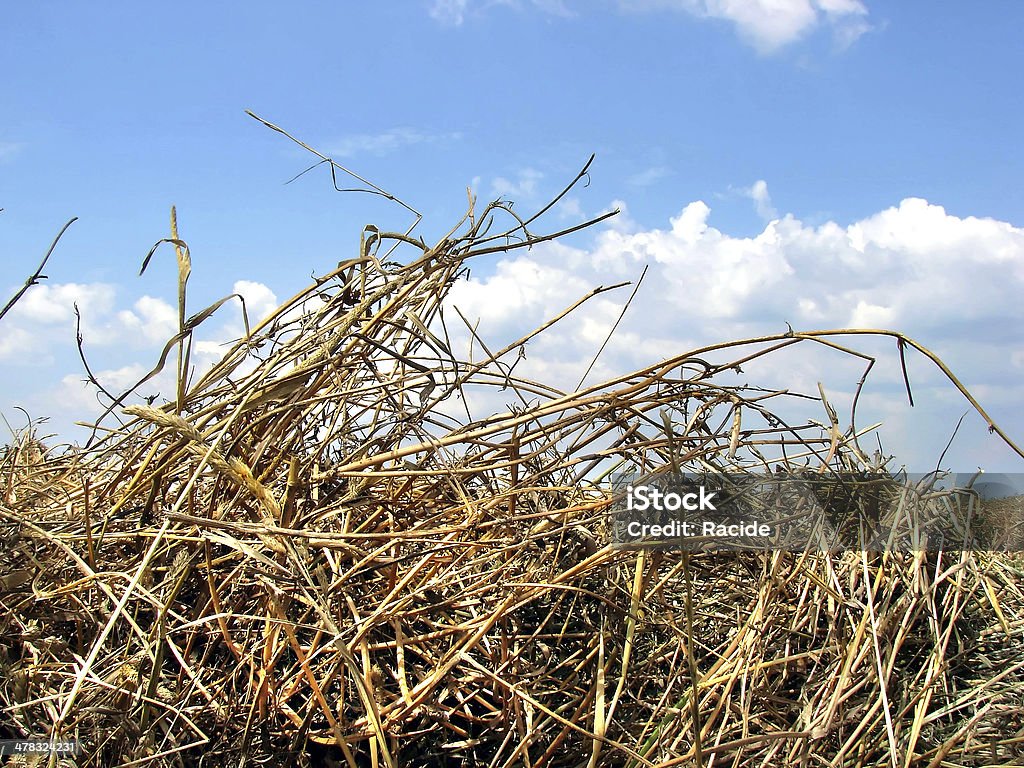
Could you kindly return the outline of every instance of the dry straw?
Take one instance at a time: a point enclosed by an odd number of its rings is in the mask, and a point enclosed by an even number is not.
[[[474,333],[444,300],[473,257],[532,246],[564,233],[538,235],[502,201],[475,212],[472,200],[463,220],[435,245],[367,227],[358,252],[279,307],[195,383],[188,383],[190,334],[219,304],[188,319],[184,310],[189,251],[171,224],[180,277],[180,332],[166,348],[178,347],[177,393],[167,405],[113,405],[130,418],[82,449],[45,454],[21,438],[4,452],[0,525],[7,544],[0,554],[0,737],[63,736],[81,740],[80,765],[588,766],[969,766],[1021,764],[1024,608],[1019,560],[982,551],[669,553],[618,550],[607,545],[608,472],[654,472],[670,467],[755,472],[770,464],[842,470],[878,469],[826,401],[725,383],[740,366],[793,345],[821,345],[874,362],[838,342],[850,336],[884,334],[930,357],[969,395],[931,353],[897,333],[871,330],[779,334],[699,349],[600,384],[565,393],[514,375],[516,356],[546,326],[497,350],[476,336],[477,360],[464,359],[450,340],[455,331]],[[520,406],[486,418],[457,417],[470,389],[499,388]],[[825,408],[823,426],[789,425],[776,414],[784,403]],[[560,315],[608,289],[599,287]],[[512,226],[490,235],[503,216]]]

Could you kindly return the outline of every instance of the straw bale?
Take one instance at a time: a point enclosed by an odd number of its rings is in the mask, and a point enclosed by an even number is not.
[[[216,366],[188,386],[187,345],[198,322],[183,316],[178,344],[181,385],[173,402],[112,407],[129,418],[78,450],[32,452],[27,441],[4,450],[1,463],[5,487],[0,523],[7,545],[0,555],[0,736],[58,735],[82,741],[81,765],[696,765],[975,766],[1020,763],[1024,617],[1020,560],[983,551],[655,552],[608,546],[609,471],[700,467],[752,473],[780,460],[788,469],[878,470],[824,399],[802,399],[827,415],[821,426],[789,426],[772,409],[792,395],[721,383],[741,364],[793,344],[833,344],[847,331],[781,334],[693,351],[598,385],[566,393],[514,376],[509,366],[529,336],[471,362],[452,349],[444,297],[474,257],[542,242],[520,218],[498,235],[487,231],[512,209],[501,202],[473,212],[436,245],[367,227],[358,252],[291,299],[239,341]],[[484,418],[457,418],[453,406],[473,386],[521,393],[524,405]],[[184,277],[191,268],[175,224],[172,236]]]

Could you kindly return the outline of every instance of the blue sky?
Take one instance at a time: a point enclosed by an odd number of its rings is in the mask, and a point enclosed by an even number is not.
[[[166,253],[143,278],[135,277],[144,255],[166,231],[171,203],[193,252],[193,311],[240,287],[264,310],[299,289],[315,273],[353,254],[363,224],[402,228],[409,216],[378,198],[333,194],[323,173],[282,184],[309,164],[301,150],[244,115],[250,108],[415,206],[426,216],[420,230],[428,240],[446,231],[463,212],[470,184],[484,201],[502,193],[525,211],[547,201],[595,151],[590,184],[552,214],[552,228],[620,204],[626,211],[617,224],[526,257],[482,263],[457,294],[500,338],[576,298],[571,289],[635,277],[646,263],[665,271],[617,347],[612,344],[598,371],[611,376],[694,344],[797,327],[841,327],[868,321],[906,331],[947,358],[1002,424],[1024,439],[1024,418],[1018,415],[1024,362],[1019,295],[1024,284],[1024,202],[1020,99],[1022,5],[824,0],[411,1],[387,3],[181,3],[159,12],[141,3],[21,3],[7,9],[0,40],[0,237],[0,285],[5,300],[32,270],[63,221],[78,216],[47,268],[49,279],[0,322],[0,412],[17,425],[19,404],[63,431],[84,406],[68,304],[77,299],[86,313],[90,359],[114,382],[149,364],[173,316],[173,259]],[[890,426],[885,443],[916,467],[933,462],[965,406],[918,360],[921,401],[912,413],[893,394],[899,381],[880,376],[874,406]],[[587,355],[584,328],[618,312],[609,304],[536,351],[536,372],[569,379]],[[971,419],[954,462],[1020,471],[1021,464]],[[852,376],[841,363],[799,362],[764,375],[815,389],[817,376],[843,397]],[[671,276],[681,272],[717,297],[718,308],[698,308]],[[759,275],[755,283],[723,288],[735,274]],[[532,279],[541,287],[534,295],[507,289]]]

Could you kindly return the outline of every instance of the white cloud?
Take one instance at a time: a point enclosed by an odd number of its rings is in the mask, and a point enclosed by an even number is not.
[[[768,193],[768,182],[763,179],[758,179],[754,183],[739,190],[739,194],[754,201],[754,209],[763,220],[768,221],[778,217],[778,212],[772,204],[771,197]]]
[[[870,303],[862,298],[854,308],[850,317],[849,326],[853,328],[892,328],[895,317],[895,313],[892,307]]]
[[[843,46],[849,45],[870,28],[867,20],[868,10],[861,0],[619,0],[620,7],[629,10],[679,10],[699,17],[723,20],[734,24],[740,36],[764,53],[770,53],[799,40],[824,21],[831,26],[838,43]]]
[[[17,359],[26,360],[38,360],[38,352],[35,348],[33,337],[24,329],[16,327],[6,327],[0,337],[0,361],[12,361]]]
[[[862,0],[617,0],[618,7],[625,11],[681,11],[700,18],[716,19],[733,24],[741,37],[762,53],[772,53],[805,37],[824,23],[830,27],[837,47],[843,49],[854,43],[859,37],[872,29],[868,19],[868,8]],[[509,6],[520,9],[528,4],[517,0],[433,0],[429,10],[430,16],[440,23],[452,26],[462,26],[471,10],[477,9],[481,12],[492,6]],[[547,14],[568,17],[576,15],[564,0],[531,0],[529,5]]]
[[[760,49],[771,50],[794,42],[817,23],[817,13],[810,0],[708,0],[698,12],[709,17],[726,20],[735,24],[739,33]]]
[[[327,145],[324,149],[328,154],[338,158],[344,158],[367,154],[380,156],[392,153],[407,147],[444,141],[453,141],[462,137],[459,132],[445,133],[433,133],[410,127],[397,127],[373,134],[355,134],[343,137]]]
[[[557,208],[560,219],[568,219],[574,221],[583,221],[586,217],[579,198],[573,197],[564,197],[558,204]]]
[[[458,283],[450,297],[494,349],[545,321],[596,286],[637,278],[645,265],[650,266],[643,285],[589,381],[625,373],[704,344],[784,332],[788,321],[797,330],[836,328],[884,328],[904,332],[941,356],[970,386],[1000,394],[991,403],[996,419],[1020,437],[1024,424],[1014,404],[1024,400],[1024,386],[1019,377],[1024,351],[1018,328],[1024,327],[1024,230],[994,219],[955,216],[924,200],[912,198],[849,225],[832,222],[810,227],[789,214],[771,221],[754,237],[734,237],[710,225],[710,207],[699,201],[688,204],[662,229],[603,230],[588,249],[548,243],[500,262],[494,274]],[[564,388],[574,387],[617,317],[629,289],[599,297],[530,345],[516,372]],[[950,432],[960,413],[970,408],[932,365],[915,352],[908,355],[917,408],[882,435],[888,449],[898,448],[916,467],[938,459],[937,434]],[[750,366],[741,380],[813,393],[821,380],[838,403],[849,402],[865,363],[821,347],[796,353],[785,352]],[[892,339],[844,339],[845,343],[879,357],[869,383],[876,418],[861,412],[861,424],[907,408],[900,367]],[[913,420],[931,420],[916,433]],[[982,429],[976,449],[988,438]]]
[[[636,231],[638,226],[636,221],[631,217],[627,203],[619,199],[614,199],[606,209],[601,214],[614,210],[618,210],[618,214],[607,220],[607,226],[614,231],[621,233],[630,233]]]
[[[758,180],[751,186],[742,190],[743,194],[753,200],[758,216],[767,221],[777,218],[777,212],[772,203],[768,190],[766,181],[762,180]]]
[[[47,414],[50,418],[64,416],[79,420],[86,420],[99,416],[104,410],[106,400],[102,404],[96,395],[96,389],[83,374],[69,374],[62,377],[59,385],[48,393],[48,398],[52,404],[51,411]],[[148,372],[150,368],[140,363],[134,363],[116,368],[93,371],[101,385],[113,394],[118,395],[126,389],[134,385]],[[164,384],[163,391],[166,396],[173,392],[173,372],[166,370],[160,374],[161,380],[148,382],[144,387],[145,391],[155,393],[160,390],[160,384]]]
[[[912,198],[851,223],[831,221],[812,227],[791,215],[777,216],[753,237],[736,237],[713,226],[710,207],[700,200],[687,204],[661,228],[642,229],[625,214],[612,219],[587,248],[547,242],[499,261],[493,273],[458,282],[449,296],[494,350],[546,321],[597,286],[636,278],[649,265],[643,286],[588,381],[594,383],[705,344],[784,331],[787,321],[797,330],[851,327],[883,327],[903,331],[940,355],[992,411],[992,415],[1016,437],[1024,432],[1018,405],[1024,397],[1024,347],[1018,330],[1024,325],[1024,228],[988,218],[956,216],[922,199]],[[0,324],[0,361],[27,374],[9,377],[8,396],[35,414],[79,419],[92,394],[82,391],[81,373],[70,374],[56,392],[29,382],[27,372],[62,349],[68,370],[75,370],[72,301],[81,305],[90,353],[103,351],[97,375],[111,389],[132,385],[145,371],[133,361],[149,363],[176,326],[176,308],[159,298],[122,299],[112,286],[101,284],[45,284],[33,287]],[[864,397],[861,424],[886,417],[890,425],[881,432],[887,449],[917,468],[935,459],[966,403],[924,358],[907,354],[917,408],[907,415],[900,367],[892,340],[844,339],[845,343],[879,358]],[[630,288],[597,297],[529,345],[516,373],[566,389],[574,388],[616,320]],[[746,367],[734,380],[813,393],[821,380],[837,406],[848,402],[865,365],[822,346],[786,352]],[[228,304],[197,333],[194,360],[206,366],[226,350],[222,343],[242,335],[238,304]],[[245,296],[253,324],[278,302],[267,285],[240,280],[232,288]],[[983,427],[974,445],[979,462],[998,455]],[[167,370],[142,393],[173,392]],[[447,322],[458,344],[469,344],[453,311]],[[505,391],[481,402],[512,401],[513,394]]]
[[[429,10],[430,16],[441,23],[449,24],[457,26],[463,23],[468,4],[468,0],[434,0]]]
[[[20,299],[8,316],[12,318],[22,318],[27,321],[44,325],[65,324],[74,317],[74,307],[76,303],[83,314],[94,313],[108,313],[114,304],[115,289],[112,285],[99,283],[89,284],[67,283],[41,283],[30,288]]]
[[[178,314],[176,309],[163,300],[144,295],[134,303],[134,311],[124,310],[117,313],[117,320],[121,327],[115,329],[113,335],[120,336],[122,330],[139,334],[147,343],[163,345],[178,332]]]
[[[75,309],[76,304],[81,316],[80,329],[86,344],[91,347],[121,347],[140,349],[153,344],[163,344],[178,330],[177,310],[162,299],[144,295],[134,302],[131,309],[117,309],[117,288],[105,283],[43,283],[29,288],[4,319],[4,333],[21,337],[26,334],[32,339],[32,355],[48,360],[55,349],[74,345],[76,324]],[[0,360],[23,364],[26,360],[13,354],[10,345],[0,345]]]
[[[514,200],[528,199],[535,195],[537,188],[537,184],[543,177],[543,173],[532,168],[524,168],[518,172],[515,180],[510,180],[504,177],[497,177],[492,181],[491,192],[493,196],[510,198]]]
[[[449,296],[451,303],[459,308],[468,319],[480,318],[491,327],[506,325],[525,313],[533,317],[544,317],[558,312],[566,295],[585,292],[590,289],[585,280],[566,270],[557,269],[559,278],[565,284],[557,285],[550,282],[551,267],[542,265],[529,256],[521,256],[513,259],[502,260],[498,265],[495,274],[485,280],[473,278],[456,284]]]
[[[266,285],[258,282],[243,280],[234,282],[233,292],[242,295],[245,300],[250,323],[255,326],[274,310],[278,307],[279,303],[275,293]]]
[[[94,387],[86,382],[75,348],[75,322],[73,305],[77,302],[82,314],[82,332],[90,365],[100,383],[109,391],[119,394],[136,383],[152,368],[165,344],[178,331],[178,308],[161,298],[143,295],[126,306],[115,287],[108,284],[50,283],[33,286],[0,322],[0,361],[9,373],[16,367],[19,375],[5,377],[1,406],[5,412],[15,404],[24,407],[34,416],[48,416],[54,429],[66,437],[73,421],[89,420],[103,412]],[[232,343],[245,333],[238,301],[226,303],[211,319],[200,325],[194,337],[192,363],[199,376],[220,359]],[[242,280],[235,282],[232,291],[244,295],[253,327],[279,304],[274,292],[262,283]],[[139,394],[171,397],[175,389],[174,363],[168,363],[162,372],[145,384]],[[55,387],[46,385],[54,380],[61,382]]]
[[[225,305],[202,326],[195,336],[193,345],[195,365],[200,375],[220,359],[234,344],[245,336],[245,326],[240,305],[235,299]],[[244,299],[250,330],[256,329],[269,314],[278,308],[279,302],[275,293],[265,284],[253,281],[239,280],[232,285],[232,293],[240,294]],[[285,315],[285,319],[299,314],[301,310],[298,307]]]

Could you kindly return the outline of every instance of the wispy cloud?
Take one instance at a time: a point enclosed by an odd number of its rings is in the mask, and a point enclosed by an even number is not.
[[[433,133],[410,127],[396,127],[377,133],[354,134],[343,137],[326,146],[326,151],[332,156],[342,158],[368,154],[380,156],[392,153],[411,146],[458,140],[462,136],[459,132],[441,133]]]
[[[757,215],[766,221],[769,221],[777,218],[778,214],[772,203],[767,184],[765,180],[757,180],[754,184],[740,191],[743,195],[750,198],[754,203]]]
[[[668,167],[662,166],[653,166],[637,173],[627,178],[627,183],[632,186],[643,187],[649,186],[667,177],[672,175],[672,171]]]
[[[741,37],[763,53],[771,53],[797,41],[823,22],[830,25],[837,40],[842,46],[848,46],[871,28],[867,21],[868,9],[861,0],[619,0],[620,7],[631,10],[678,10],[698,17],[722,20],[732,23]]]
[[[557,210],[560,219],[566,219],[576,221],[583,221],[586,217],[579,198],[575,197],[565,197],[558,203]]]
[[[468,4],[468,0],[434,0],[428,12],[432,18],[442,23],[457,26],[463,23]]]
[[[576,15],[569,7],[564,0],[530,0],[526,3],[521,0],[468,0],[433,0],[428,10],[429,15],[437,21],[443,24],[453,26],[459,26],[463,24],[469,12],[475,9],[482,11],[494,6],[503,6],[521,9],[527,6],[532,7],[551,15],[563,17],[571,17]]]
[[[6,142],[0,141],[0,163],[14,158],[24,147],[23,143],[13,142]]]
[[[773,53],[805,37],[823,24],[830,28],[837,47],[841,49],[848,47],[873,27],[868,20],[868,8],[863,0],[617,0],[618,9],[625,11],[676,11],[700,18],[721,20],[732,24],[743,39],[762,53]],[[452,26],[461,26],[472,12],[481,13],[494,6],[509,6],[520,9],[533,8],[551,15],[570,17],[577,15],[565,0],[434,0],[429,8],[429,15],[440,23]],[[593,8],[594,4],[587,6],[580,3],[580,7]]]

